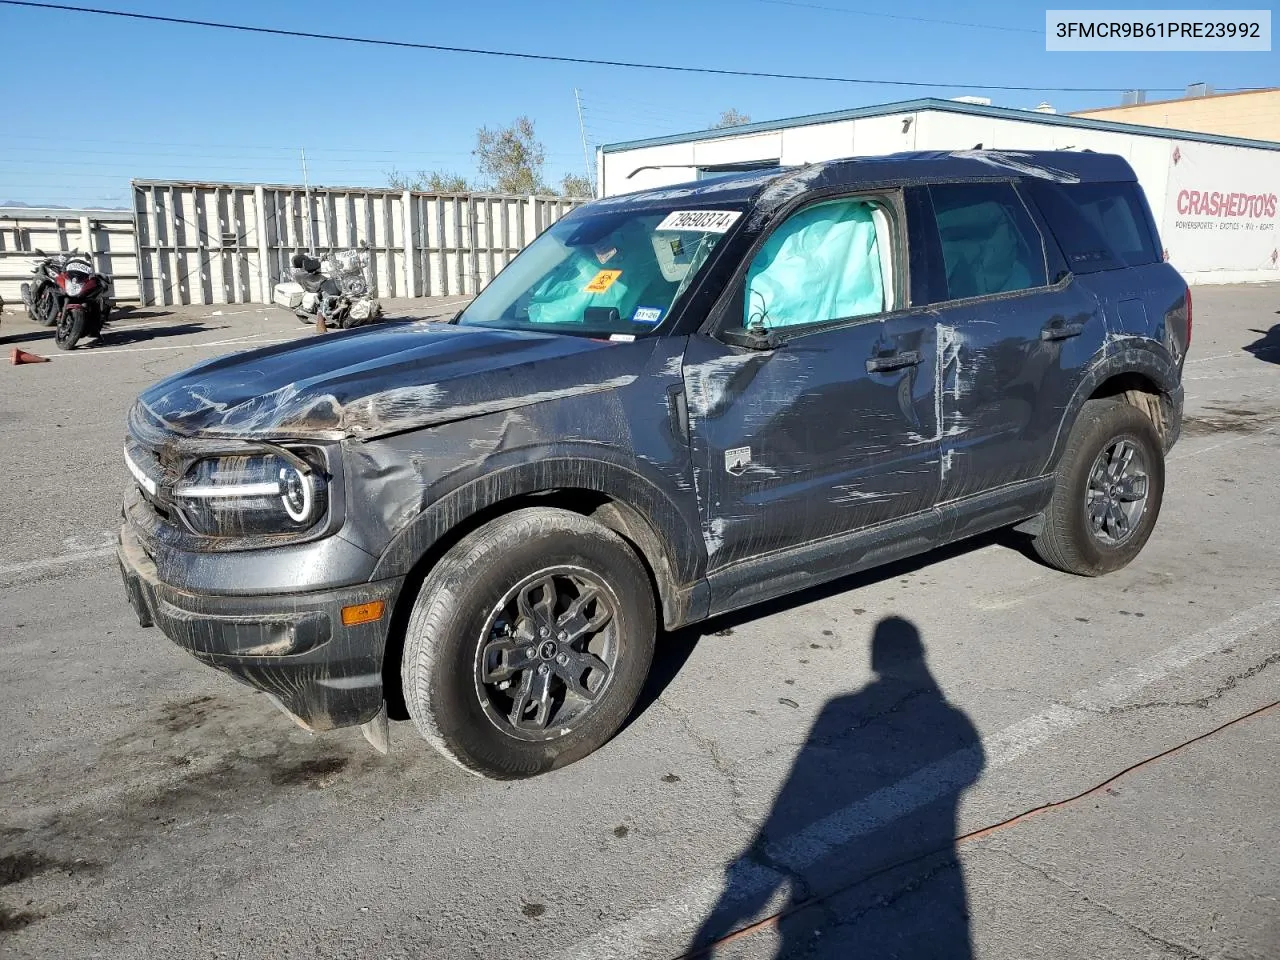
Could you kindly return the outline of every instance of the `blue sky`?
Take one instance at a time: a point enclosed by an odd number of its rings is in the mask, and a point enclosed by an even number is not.
[[[728,106],[761,120],[925,96],[987,95],[998,105],[1031,107],[1045,98],[1062,111],[1117,103],[1119,94],[983,93],[970,84],[1175,88],[1200,80],[1224,88],[1280,84],[1278,53],[1047,53],[1044,49],[1044,7],[1011,0],[982,0],[966,5],[938,0],[905,0],[879,7],[866,0],[659,0],[621,5],[571,0],[548,4],[495,0],[485,3],[198,0],[103,0],[114,9],[331,33],[587,57],[940,83],[933,89],[686,75],[359,46],[0,6],[6,113],[0,151],[0,201],[127,205],[130,177],[300,182],[299,148],[306,147],[312,184],[384,186],[388,170],[442,169],[472,176],[476,127],[503,125],[523,113],[532,118],[548,153],[547,179],[584,169],[573,90],[581,89],[591,144],[703,129]],[[886,18],[852,10],[988,24],[994,29]]]

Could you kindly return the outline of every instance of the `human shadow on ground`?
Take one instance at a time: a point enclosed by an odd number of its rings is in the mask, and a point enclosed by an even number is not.
[[[945,960],[968,960],[972,957],[966,889],[955,849],[958,802],[984,769],[984,756],[978,732],[964,713],[949,702],[929,670],[920,633],[910,621],[892,616],[877,623],[869,647],[875,679],[861,690],[830,699],[814,723],[766,819],[740,855],[725,870],[722,893],[689,945],[689,957],[715,957],[718,940],[770,917],[756,935],[777,945],[774,958]]]
[[[1249,344],[1245,345],[1243,349],[1258,358],[1273,363],[1280,364],[1280,324],[1276,324],[1267,331],[1251,327],[1251,332],[1261,334],[1261,338]]]

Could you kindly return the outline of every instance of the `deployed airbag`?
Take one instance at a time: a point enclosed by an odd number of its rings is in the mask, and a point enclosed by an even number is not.
[[[757,322],[770,329],[875,314],[884,310],[884,290],[873,205],[864,201],[844,200],[812,206],[791,217],[770,236],[753,261],[748,273],[744,312],[744,327]]]

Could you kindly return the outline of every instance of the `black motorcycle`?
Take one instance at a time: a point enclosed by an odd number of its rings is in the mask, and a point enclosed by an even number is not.
[[[49,255],[38,249],[34,252],[43,258],[34,268],[32,282],[22,284],[21,295],[31,320],[43,325],[55,327],[55,343],[59,349],[70,350],[84,337],[95,338],[101,335],[103,325],[108,321],[112,307],[110,278],[95,271],[89,259],[76,251],[64,254]]]

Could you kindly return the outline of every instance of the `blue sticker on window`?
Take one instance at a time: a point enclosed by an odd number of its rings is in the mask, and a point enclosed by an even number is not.
[[[633,321],[642,323],[655,324],[661,320],[663,310],[659,308],[641,307],[637,307],[633,315]]]

